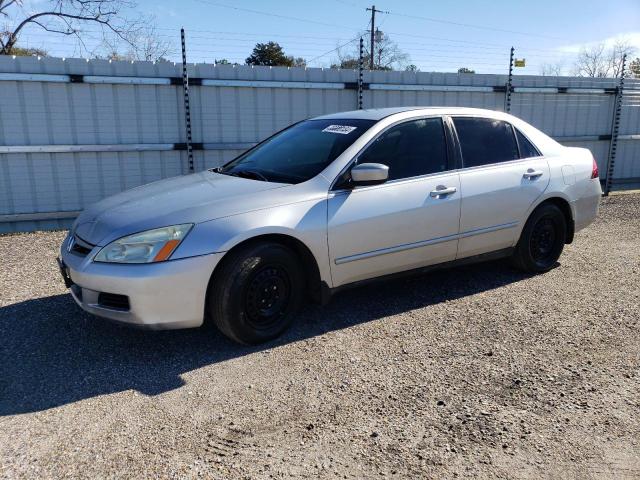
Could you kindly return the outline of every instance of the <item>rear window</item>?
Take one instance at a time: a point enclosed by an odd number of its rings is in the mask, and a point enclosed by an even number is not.
[[[520,158],[518,148],[512,126],[506,122],[487,118],[465,117],[453,117],[454,123],[461,146],[464,167],[473,167],[503,162]]]

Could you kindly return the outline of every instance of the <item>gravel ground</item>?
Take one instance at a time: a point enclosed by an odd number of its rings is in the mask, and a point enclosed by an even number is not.
[[[311,478],[415,477],[548,478],[640,478],[640,194],[625,194],[604,199],[599,220],[576,237],[552,272],[537,276],[523,276],[501,262],[461,268],[433,275],[382,283],[341,293],[326,307],[309,306],[294,327],[279,341],[256,348],[238,347],[213,330],[146,332],[121,328],[81,313],[65,290],[53,261],[64,233],[39,233],[0,237],[0,476],[8,478],[110,477]]]

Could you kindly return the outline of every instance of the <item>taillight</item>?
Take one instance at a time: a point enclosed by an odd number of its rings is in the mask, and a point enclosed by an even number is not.
[[[599,177],[599,173],[598,166],[596,162],[595,158],[593,158],[592,170],[591,179],[596,179]]]

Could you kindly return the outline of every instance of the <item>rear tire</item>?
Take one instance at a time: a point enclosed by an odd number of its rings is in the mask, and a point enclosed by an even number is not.
[[[244,344],[259,344],[277,337],[289,327],[302,301],[305,279],[297,257],[286,247],[277,243],[253,244],[232,252],[224,260],[213,276],[207,297],[207,319],[213,322],[224,335],[237,342]]]
[[[512,262],[517,268],[526,272],[537,273],[548,271],[555,265],[563,250],[567,234],[567,227],[564,215],[560,208],[553,204],[547,203],[536,208],[527,221],[521,235],[512,258]]]

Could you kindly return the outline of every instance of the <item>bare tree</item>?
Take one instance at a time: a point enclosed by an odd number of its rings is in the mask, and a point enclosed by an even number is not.
[[[607,66],[605,49],[605,45],[601,43],[588,48],[584,47],[580,52],[576,61],[575,68],[575,73],[577,76],[592,77],[607,77]]]
[[[609,51],[608,62],[609,70],[612,77],[619,77],[622,72],[622,62],[624,56],[631,57],[636,52],[636,48],[631,45],[627,40],[618,40]]]
[[[12,55],[19,56],[47,57],[49,52],[41,48],[28,48],[14,47],[12,50]]]
[[[158,34],[155,24],[151,18],[149,24],[133,37],[129,50],[130,54],[135,60],[152,61],[157,61],[167,57],[176,53],[171,42],[164,37]]]
[[[33,3],[35,9],[25,7],[23,0],[0,0],[0,18],[4,18],[5,24],[0,29],[0,54],[11,54],[22,34],[30,27],[35,27],[50,32],[68,36],[75,36],[87,51],[83,28],[90,24],[99,27],[104,35],[114,35],[133,46],[131,39],[139,30],[142,26],[141,22],[128,20],[124,14],[126,10],[135,6],[134,1],[124,0],[46,0]]]
[[[577,76],[594,77],[616,77],[620,75],[622,67],[622,59],[625,54],[629,56],[635,52],[635,48],[630,45],[626,40],[617,40],[612,47],[607,49],[603,43],[591,47],[582,49],[575,64],[575,73]]]
[[[374,70],[401,70],[405,68],[409,62],[409,55],[402,51],[396,43],[388,36],[379,31],[375,38],[374,47]],[[341,48],[337,49],[338,61],[331,65],[332,68],[338,68],[349,69],[358,68],[359,60],[359,47],[357,46],[345,53]],[[369,66],[370,52],[370,48],[365,41],[364,54],[364,64]]]
[[[555,63],[543,63],[540,67],[539,72],[540,70],[540,75],[545,76],[561,76],[563,72],[564,67],[563,62],[559,61]]]
[[[155,24],[155,19],[152,17],[148,17],[145,21],[145,26],[138,29],[130,37],[127,41],[123,41],[120,37],[114,36],[107,36],[103,39],[101,48],[98,49],[99,53],[95,54],[96,58],[105,58],[110,60],[147,61],[159,61],[176,53],[172,43],[164,36],[158,33]]]

